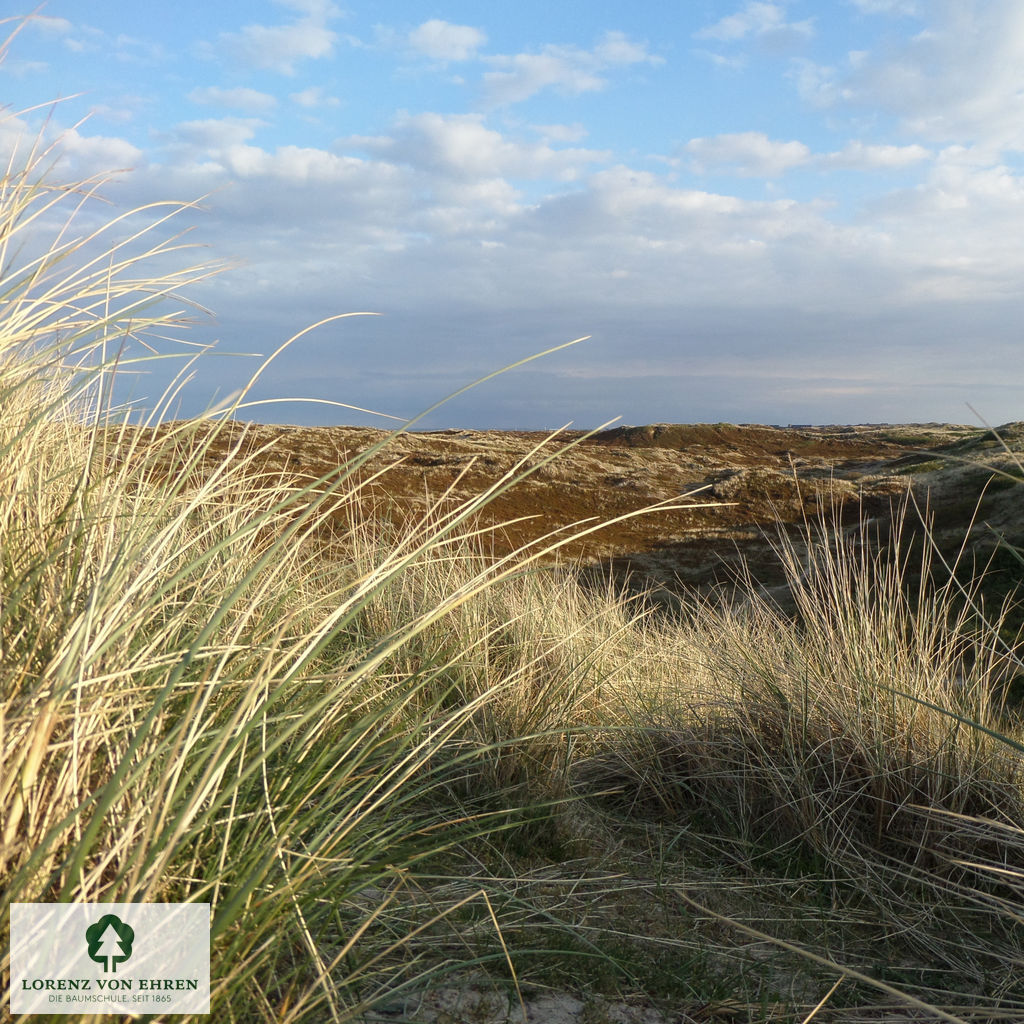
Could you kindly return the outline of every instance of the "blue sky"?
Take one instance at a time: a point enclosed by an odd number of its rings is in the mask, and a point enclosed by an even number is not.
[[[4,151],[39,129],[61,140],[60,172],[71,177],[124,168],[106,190],[118,204],[207,197],[188,222],[209,256],[231,267],[189,294],[216,315],[193,328],[194,339],[227,351],[268,352],[296,331],[329,314],[367,309],[383,314],[318,329],[291,349],[262,377],[254,398],[327,398],[406,417],[505,363],[588,333],[591,340],[462,395],[423,425],[485,427],[593,426],[608,420],[777,422],[974,421],[968,402],[991,423],[1024,418],[1024,300],[1024,8],[1015,0],[854,0],[822,2],[739,0],[674,3],[346,3],[329,0],[181,0],[176,5],[52,0],[19,33],[0,72],[8,118],[0,130]],[[202,361],[181,411],[192,414],[238,387],[256,365],[253,359],[211,357]],[[270,421],[379,423],[367,415],[308,404],[280,404],[250,414]],[[139,402],[158,394],[166,380],[156,368],[132,392]],[[66,96],[53,112],[18,112]]]

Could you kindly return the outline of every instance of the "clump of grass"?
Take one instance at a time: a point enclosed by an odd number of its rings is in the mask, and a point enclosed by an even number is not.
[[[1006,673],[1012,670],[992,633],[982,631],[953,587],[927,587],[913,592],[906,582],[907,563],[897,552],[873,553],[864,534],[852,537],[840,530],[811,531],[800,549],[789,543],[782,550],[797,611],[791,616],[754,592],[743,606],[703,606],[683,627],[675,674],[651,682],[630,708],[630,728],[613,737],[588,768],[596,780],[619,783],[632,811],[733,839],[733,852],[749,865],[830,878],[831,899],[889,932],[902,931],[919,957],[970,977],[1003,970],[1007,979],[1022,953],[1015,917],[993,911],[993,905],[1020,900],[1013,880],[1024,863],[1019,827],[1024,811],[1020,755],[992,735],[966,724],[974,721],[989,730],[1014,728],[1003,716],[999,696]],[[970,897],[983,888],[989,894],[984,907]],[[997,865],[1010,872],[999,881]]]
[[[729,985],[728,943],[707,922],[733,918],[784,944],[789,958],[808,948],[819,958],[805,968],[786,960],[787,980],[747,965],[741,990],[754,1002],[789,988],[792,1010],[809,1010],[845,970],[851,980],[837,1000],[866,1000],[873,985],[890,997],[983,1019],[1004,1020],[1021,1008],[1014,991],[1024,950],[1021,940],[1024,799],[1019,726],[1002,698],[1016,662],[999,637],[999,617],[980,620],[978,579],[965,590],[957,572],[932,572],[933,546],[905,544],[915,529],[905,509],[882,546],[867,525],[852,532],[822,518],[801,541],[780,546],[794,608],[784,611],[752,586],[742,602],[692,604],[675,618],[618,591],[583,590],[570,574],[539,573],[504,581],[416,640],[402,655],[428,659],[474,638],[475,645],[447,664],[461,701],[501,674],[529,685],[501,691],[467,726],[483,732],[531,782],[516,797],[573,794],[546,824],[548,843],[493,846],[489,862],[505,872],[490,898],[506,907],[509,944],[565,948],[564,941],[538,925],[538,914],[557,919],[604,962],[673,955],[699,966],[674,982],[672,999],[707,997]],[[664,927],[631,932],[630,909],[652,904]],[[439,578],[456,590],[476,556],[462,551]],[[402,600],[431,602],[431,582],[415,574]],[[572,871],[540,871],[549,859],[575,858]],[[579,894],[602,887],[603,910]],[[621,870],[618,887],[602,877],[612,864]],[[527,740],[515,740],[527,725],[537,731]],[[488,756],[494,773],[504,758]]]
[[[226,420],[215,418],[142,430],[117,422],[109,381],[135,342],[182,322],[170,298],[209,268],[152,272],[177,254],[178,243],[145,243],[179,207],[169,204],[118,214],[78,234],[101,183],[51,184],[46,172],[52,154],[38,143],[12,158],[0,184],[0,478],[0,801],[4,807],[0,868],[4,918],[12,901],[210,901],[215,962],[212,1012],[220,1019],[349,1019],[403,976],[404,935],[386,922],[408,897],[411,866],[484,826],[461,808],[435,798],[452,775],[473,776],[467,728],[510,681],[483,676],[480,687],[453,700],[450,664],[413,664],[404,652],[509,570],[476,572],[454,593],[434,589],[427,601],[392,602],[392,612],[372,630],[357,625],[419,566],[443,566],[472,505],[419,525],[396,546],[356,568],[327,564],[324,541],[359,495],[356,458],[320,480],[300,485],[263,469],[262,452],[237,439],[228,458],[206,459]],[[496,741],[476,730],[476,747]]]

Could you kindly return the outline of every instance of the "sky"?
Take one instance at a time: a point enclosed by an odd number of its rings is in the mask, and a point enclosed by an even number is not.
[[[420,427],[525,428],[659,422],[835,423],[936,421],[995,424],[1024,418],[1024,9],[1018,0],[591,0],[587,3],[321,0],[178,0],[174,5],[122,0],[50,0],[18,33],[0,70],[4,158],[36,131],[57,140],[62,156],[52,174],[74,178],[117,170],[104,193],[118,209],[167,199],[202,202],[184,218],[204,255],[227,268],[187,293],[202,308],[190,337],[215,349],[198,363],[178,411],[191,416],[238,390],[259,364],[257,356],[325,317],[349,311],[381,314],[335,321],[304,335],[267,368],[248,397],[263,402],[243,415],[269,422],[389,425],[392,421],[319,399],[409,419],[480,376],[586,334],[590,339],[510,371],[461,394],[418,423]],[[166,360],[123,386],[141,409],[154,402],[171,377]],[[0,0],[0,13],[15,17],[33,9]]]

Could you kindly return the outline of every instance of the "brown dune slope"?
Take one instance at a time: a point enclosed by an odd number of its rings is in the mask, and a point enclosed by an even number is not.
[[[806,518],[839,516],[846,525],[872,519],[883,528],[909,490],[932,513],[937,536],[951,554],[967,536],[979,560],[991,559],[999,534],[1019,543],[1024,537],[1024,493],[1009,476],[1022,475],[1005,449],[1024,451],[1024,424],[1006,424],[997,434],[965,426],[939,424],[791,427],[721,424],[653,425],[609,429],[591,436],[565,431],[553,436],[535,432],[453,430],[397,434],[359,468],[364,513],[402,523],[418,517],[442,496],[450,503],[463,501],[525,469],[527,477],[496,496],[479,517],[482,526],[495,528],[487,544],[497,555],[571,524],[607,522],[672,498],[674,507],[614,523],[564,547],[563,557],[629,571],[670,587],[728,582],[742,562],[768,587],[781,580],[771,543],[782,529],[795,533]],[[230,451],[260,452],[258,463],[266,472],[304,483],[325,476],[387,438],[386,432],[365,428],[333,427],[311,428],[230,423],[212,441],[207,459],[224,459]],[[1004,576],[1016,578],[1013,559],[997,558]]]

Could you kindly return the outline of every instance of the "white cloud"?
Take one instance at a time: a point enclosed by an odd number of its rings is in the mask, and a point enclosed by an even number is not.
[[[905,41],[859,61],[840,78],[838,91],[833,80],[831,100],[883,109],[901,117],[907,130],[920,138],[943,142],[985,144],[997,152],[1002,149],[1024,151],[1024,7],[1016,0],[973,2],[944,2],[929,8],[932,17],[925,29]]]
[[[572,47],[560,47],[551,45],[538,54],[521,54],[488,58],[490,63],[502,70],[487,72],[484,76],[484,85],[489,102],[496,105],[507,105],[523,101],[546,88],[553,87],[569,94],[578,94],[602,89],[606,83],[594,70],[592,61],[580,58],[581,52]]]
[[[62,149],[76,159],[87,163],[99,172],[110,168],[127,169],[140,164],[144,159],[144,153],[132,144],[120,138],[100,136],[85,136],[74,129],[70,129],[62,135]]]
[[[74,53],[94,53],[102,51],[108,55],[114,51],[116,45],[114,38],[102,30],[93,26],[84,24],[70,25],[67,32],[62,27],[58,30],[64,48]]]
[[[810,106],[818,108],[830,107],[849,94],[840,84],[840,75],[835,67],[822,65],[807,59],[800,58],[794,60],[787,75],[795,81],[799,97]]]
[[[341,101],[336,97],[327,94],[321,86],[313,86],[301,91],[290,94],[289,98],[297,105],[307,109],[314,109],[324,107],[335,107],[340,106]]]
[[[205,151],[221,150],[248,141],[264,123],[258,119],[229,117],[217,119],[204,119],[179,123],[174,130],[174,138]]]
[[[885,169],[894,170],[902,169],[931,158],[933,153],[924,147],[916,144],[904,145],[890,145],[868,144],[855,140],[847,144],[842,150],[820,157],[820,164],[825,167],[865,170]]]
[[[870,144],[856,139],[848,143],[840,150],[823,154],[815,154],[803,142],[772,140],[762,132],[746,132],[691,139],[683,148],[694,170],[700,173],[731,173],[746,177],[776,177],[795,167],[815,167],[820,169],[879,170],[900,170],[929,159],[933,156],[930,150],[917,144],[902,145]]]
[[[980,166],[982,155],[965,150],[944,152],[924,187],[906,192],[859,224],[830,223],[825,206],[786,200],[762,202],[674,185],[667,177],[621,165],[594,171],[594,153],[519,141],[487,127],[477,117],[430,114],[403,118],[390,136],[346,140],[370,155],[363,157],[287,145],[271,151],[252,144],[250,123],[196,122],[181,129],[209,148],[193,157],[194,183],[236,182],[214,202],[240,233],[232,244],[292,294],[301,295],[310,315],[338,290],[363,297],[360,305],[395,304],[394,281],[403,281],[400,303],[440,309],[438,296],[456,294],[461,303],[500,301],[511,308],[562,310],[601,304],[633,311],[639,305],[724,304],[722,309],[777,304],[855,313],[869,290],[879,309],[950,289],[965,296],[974,287],[1002,295],[1024,271],[1024,259],[1013,247],[1024,226],[1024,185],[1011,171]],[[803,146],[752,136],[715,139],[720,157],[772,166],[818,161],[893,168],[928,155],[916,148],[853,143],[836,153],[814,158]],[[518,177],[554,182],[569,176],[575,182],[569,192],[550,184],[528,202],[509,181]],[[322,298],[305,276],[329,264],[333,268]],[[989,233],[998,225],[1004,241],[994,256]],[[257,223],[247,213],[256,207],[262,212]]]
[[[432,19],[425,22],[409,33],[407,42],[411,48],[433,59],[443,61],[465,61],[475,56],[478,49],[486,43],[487,37],[483,31],[474,27],[454,24],[438,19]]]
[[[900,273],[909,299],[983,303],[990,298],[1011,299],[1019,294],[1019,280],[1024,271],[1018,240],[1024,230],[1024,178],[1003,165],[989,166],[981,153],[966,147],[952,146],[939,153],[924,182],[874,202],[865,212],[897,241],[902,263]]]
[[[486,127],[482,115],[445,115],[427,113],[399,118],[392,137],[358,138],[343,141],[379,156],[459,179],[484,179],[508,177],[570,181],[576,179],[588,165],[608,160],[609,153],[584,149],[554,149],[545,142],[531,143],[509,140],[497,131]]]
[[[255,113],[269,111],[277,106],[277,100],[274,96],[250,88],[240,87],[227,89],[212,86],[208,87],[197,87],[188,94],[189,99],[199,104],[232,108]]]
[[[318,184],[339,185],[351,180],[354,172],[365,170],[365,162],[350,157],[340,156],[319,149],[308,147],[284,146],[270,152],[254,146],[239,144],[230,144],[223,148],[224,165],[231,173],[244,178],[279,180],[294,185]]]
[[[168,55],[161,43],[119,32],[108,32],[88,24],[74,24],[63,18],[32,15],[27,19],[26,28],[34,28],[50,37],[59,37],[63,48],[73,54],[87,53],[102,54],[105,61],[116,60],[126,64],[146,65],[149,70],[153,64],[165,62]]]
[[[338,36],[327,24],[340,13],[335,4],[321,0],[279,0],[282,4],[299,12],[301,17],[291,24],[272,26],[254,24],[243,27],[239,32],[222,34],[216,45],[204,44],[200,49],[205,56],[216,57],[225,51],[245,65],[289,75],[295,74],[295,64],[300,60],[325,58],[332,55]]]
[[[55,36],[67,35],[73,28],[72,23],[65,18],[48,16],[39,13],[28,16],[27,26],[48,35]]]
[[[20,118],[9,115],[0,119],[0,159],[6,164],[9,158],[18,163],[15,153],[26,159],[29,152],[41,139],[43,144],[52,143],[57,160],[50,177],[60,176],[65,182],[95,177],[113,176],[118,172],[147,167],[146,154],[127,140],[116,137],[85,133],[76,128],[62,128],[58,123],[49,123],[39,131]]]
[[[609,31],[594,48],[593,53],[598,60],[609,66],[639,63],[659,63],[661,58],[654,57],[648,53],[646,45],[632,41],[621,31]]]
[[[747,64],[747,58],[742,54],[735,54],[728,56],[716,53],[712,51],[704,49],[697,49],[692,51],[698,56],[709,61],[714,65],[719,68],[735,71],[743,69]]]
[[[614,68],[643,63],[654,65],[662,63],[662,58],[649,53],[646,44],[632,42],[621,32],[607,32],[591,51],[574,46],[548,44],[538,53],[487,56],[483,60],[498,70],[486,72],[483,76],[486,100],[492,105],[501,106],[520,102],[547,88],[554,88],[571,96],[603,89],[607,83],[604,73]]]
[[[710,39],[722,42],[734,42],[750,37],[775,45],[790,44],[810,38],[814,33],[813,19],[796,22],[787,22],[782,4],[750,0],[737,13],[725,17],[695,33],[697,39]]]
[[[464,304],[499,302],[510,308],[562,310],[612,305],[626,311],[643,304],[725,303],[724,308],[780,302],[856,310],[866,287],[882,306],[925,280],[975,272],[980,268],[949,263],[954,250],[976,248],[967,231],[935,243],[955,204],[1016,204],[1024,230],[1024,200],[1019,182],[1006,172],[994,174],[977,165],[978,154],[948,153],[927,192],[914,193],[904,208],[877,215],[886,228],[830,224],[823,206],[786,200],[754,202],[719,192],[677,187],[666,176],[621,165],[594,170],[609,154],[524,141],[487,127],[480,116],[423,114],[401,118],[390,135],[343,140],[339,145],[367,155],[297,146],[266,149],[252,142],[260,121],[234,118],[187,122],[176,131],[177,160],[148,170],[154,189],[166,194],[171,179],[198,191],[215,191],[209,231],[222,234],[229,256],[245,254],[257,275],[300,299],[311,318],[325,305],[336,309],[338,294],[360,296],[359,306],[406,304],[440,309],[440,295],[454,295]],[[805,146],[751,134],[705,140],[705,155],[771,170],[812,160]],[[840,152],[849,161],[894,165],[919,153],[857,143]],[[1024,259],[1016,255],[1001,272],[1005,278],[1024,270]],[[512,182],[518,179],[537,181],[528,200]],[[100,140],[95,149],[115,156],[109,140]]]
[[[691,139],[684,148],[698,171],[717,170],[728,170],[741,176],[772,177],[780,175],[788,169],[808,163],[811,158],[811,151],[806,145],[798,141],[776,141],[761,132],[746,132]]]

